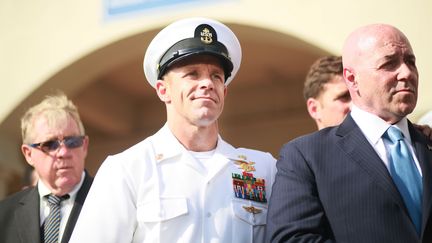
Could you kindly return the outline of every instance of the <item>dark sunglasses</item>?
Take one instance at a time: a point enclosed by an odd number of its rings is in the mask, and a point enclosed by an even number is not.
[[[64,144],[66,148],[71,149],[80,147],[84,144],[83,143],[85,136],[68,136],[70,137],[66,137],[62,140],[51,140],[39,143],[30,144],[28,145],[34,148],[38,148],[44,152],[48,153],[54,151],[58,149],[62,143]]]

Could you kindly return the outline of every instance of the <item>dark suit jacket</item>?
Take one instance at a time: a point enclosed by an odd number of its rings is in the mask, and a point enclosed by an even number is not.
[[[0,243],[40,243],[41,241],[39,195],[37,187],[31,187],[10,196],[0,202]],[[86,171],[84,181],[76,196],[75,202],[69,217],[61,242],[66,243],[69,241],[71,235],[81,209],[93,180]]]
[[[349,114],[340,126],[325,129],[296,139],[284,145],[280,152],[280,157],[277,163],[277,174],[269,204],[266,235],[266,242],[299,242],[398,243],[432,242],[432,231],[431,212],[432,198],[431,194],[432,186],[432,151],[427,139],[409,124],[411,139],[418,159],[420,163],[423,176],[422,235],[418,236],[408,214],[402,198],[385,165]]]

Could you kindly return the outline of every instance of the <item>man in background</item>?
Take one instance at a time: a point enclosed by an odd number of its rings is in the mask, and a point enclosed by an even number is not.
[[[318,128],[319,129],[340,124],[350,110],[351,98],[343,78],[343,73],[342,60],[340,56],[324,56],[315,61],[310,68],[307,74],[304,85],[303,93],[309,115],[314,119]]]
[[[86,135],[76,107],[63,93],[58,95],[48,96],[40,103],[29,109],[22,118],[21,123],[23,143],[20,148],[28,164],[33,167],[37,178],[37,186],[31,186],[4,199],[0,204],[0,242],[20,242],[24,243],[31,242],[35,243],[42,242],[49,243],[68,242],[80,211],[92,182],[92,178],[85,172],[84,167],[89,140]]]

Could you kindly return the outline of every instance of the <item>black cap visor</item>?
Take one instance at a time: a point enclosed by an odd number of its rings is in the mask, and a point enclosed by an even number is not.
[[[222,43],[218,42],[214,42],[210,44],[206,44],[202,42],[199,38],[189,38],[180,41],[173,45],[162,57],[159,63],[158,72],[158,79],[161,79],[162,77],[168,70],[171,65],[177,62],[193,55],[211,55],[216,57],[220,59],[222,65],[225,73],[225,81],[230,76],[233,69],[233,65],[228,55],[227,49]]]

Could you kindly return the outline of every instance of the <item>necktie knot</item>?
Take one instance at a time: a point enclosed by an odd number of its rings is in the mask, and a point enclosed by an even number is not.
[[[385,134],[387,134],[387,138],[392,142],[395,143],[403,139],[403,134],[399,129],[392,126],[390,126],[386,132]]]
[[[53,194],[50,194],[47,196],[47,200],[50,207],[55,206],[59,206],[61,202],[61,201],[65,200],[69,198],[69,196],[68,194],[61,196],[57,196]]]

